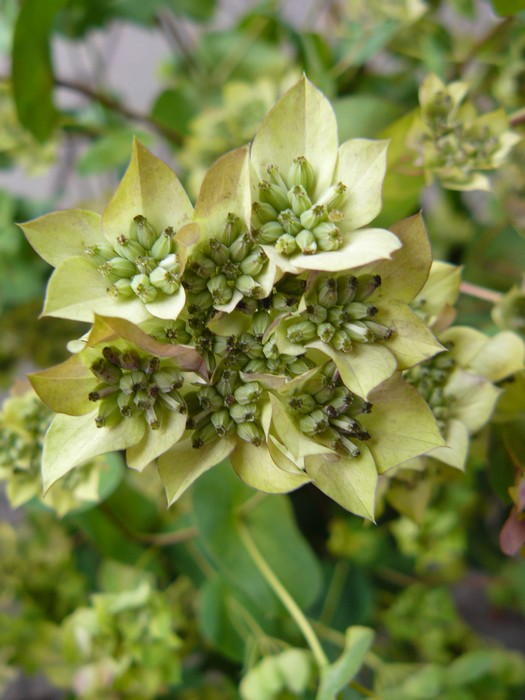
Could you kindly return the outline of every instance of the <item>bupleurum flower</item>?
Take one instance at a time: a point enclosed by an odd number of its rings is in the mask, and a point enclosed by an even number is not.
[[[51,423],[44,445],[42,467],[44,486],[48,487],[74,467],[97,455],[116,450],[127,450],[126,459],[129,466],[141,470],[178,440],[185,430],[187,407],[179,392],[185,380],[185,373],[201,372],[202,360],[194,349],[158,343],[130,323],[122,319],[96,317],[95,323],[86,341],[85,348],[60,365],[30,376],[32,384],[43,401],[58,414]]]
[[[184,250],[177,245],[176,232],[192,218],[193,208],[175,174],[161,161],[149,152],[135,140],[131,162],[116,192],[102,216],[90,211],[70,210],[52,213],[21,225],[30,243],[43,258],[56,268],[49,281],[43,313],[47,315],[92,322],[94,312],[128,319],[137,323],[150,317],[175,318],[184,306],[185,299],[181,281],[185,261]]]
[[[337,126],[334,113],[328,100],[304,77],[283,96],[267,116],[255,138],[251,150],[254,236],[281,270],[295,273],[306,269],[335,271],[355,268],[389,256],[401,245],[391,232],[377,228],[362,229],[376,217],[381,207],[381,193],[386,164],[386,142],[357,139],[347,141],[338,148]]]

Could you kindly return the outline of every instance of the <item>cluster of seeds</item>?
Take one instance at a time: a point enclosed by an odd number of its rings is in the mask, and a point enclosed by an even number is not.
[[[342,455],[354,457],[359,456],[360,450],[353,440],[364,441],[370,439],[370,435],[359,423],[358,416],[371,411],[372,405],[350,392],[340,379],[334,363],[329,362],[316,374],[307,381],[305,385],[288,400],[288,406],[300,430],[305,434]]]
[[[441,431],[445,428],[451,405],[454,403],[454,396],[446,394],[444,390],[450,376],[456,365],[455,361],[448,352],[444,352],[419,365],[412,368],[405,373],[405,378],[416,387],[431,409]]]
[[[236,289],[245,297],[255,299],[263,298],[265,292],[257,280],[266,268],[268,257],[262,248],[255,243],[250,233],[245,228],[241,220],[233,214],[229,214],[225,225],[220,235],[211,238],[190,257],[183,279],[183,284],[188,293],[188,305],[202,309],[229,304]]]
[[[179,291],[181,269],[179,257],[176,252],[173,229],[168,228],[159,234],[144,216],[138,215],[131,222],[128,235],[120,235],[115,244],[98,244],[87,248],[85,252],[97,267],[100,272],[110,284],[107,290],[109,294],[123,300],[137,297],[145,304],[153,302],[159,294],[172,295]]]
[[[320,339],[337,350],[347,353],[351,351],[354,342],[367,343],[387,340],[392,336],[393,330],[373,320],[378,308],[367,302],[381,284],[381,278],[377,275],[370,275],[359,277],[344,275],[336,278],[324,276],[319,277],[312,291],[308,293],[306,310],[298,316],[292,318],[287,326],[286,334],[289,341],[301,345]]]
[[[340,182],[330,187],[317,201],[313,201],[315,186],[315,175],[312,167],[304,157],[295,158],[285,178],[276,165],[269,165],[267,169],[268,179],[259,182],[259,201],[254,202],[253,207],[255,235],[257,242],[274,245],[277,252],[288,257],[300,252],[310,255],[320,251],[333,251],[339,249],[343,242],[342,235],[337,224],[345,217],[340,209],[346,196],[346,186]]]
[[[40,469],[44,437],[51,420],[52,412],[35,396],[30,395],[24,402],[20,418],[23,425],[23,432],[15,429],[11,426],[0,423],[0,473],[5,470],[8,474],[24,473],[29,477],[40,478]]]
[[[431,130],[430,134],[425,134],[424,139],[432,145],[435,150],[432,166],[440,168],[460,168],[466,176],[476,170],[494,167],[492,160],[495,154],[500,147],[500,141],[487,124],[465,124],[458,120],[453,119],[452,111],[454,107],[452,99],[446,92],[438,92],[434,98],[434,102],[426,108],[426,120]]]
[[[256,446],[262,445],[265,440],[264,432],[260,423],[262,387],[258,382],[248,382],[243,380],[237,371],[225,367],[214,385],[205,385],[185,396],[189,414],[187,428],[194,429],[192,444],[194,448],[199,448],[215,440],[235,433],[242,439]]]
[[[178,392],[184,381],[182,373],[168,361],[162,361],[157,357],[149,355],[141,355],[134,350],[121,350],[113,346],[105,346],[102,352],[102,356],[91,365],[91,371],[101,383],[89,396],[90,401],[100,402],[98,414],[95,420],[97,427],[111,426],[119,423],[122,418],[127,418],[141,413],[152,430],[160,429],[160,417],[163,411],[186,413],[186,405]]]

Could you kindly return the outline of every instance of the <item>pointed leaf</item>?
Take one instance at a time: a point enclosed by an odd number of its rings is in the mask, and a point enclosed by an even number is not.
[[[352,139],[341,145],[339,149],[337,162],[332,183],[343,182],[347,188],[345,202],[343,207],[344,219],[341,223],[342,231],[358,229],[372,221],[381,210],[382,198],[382,187],[386,169],[388,141],[383,141],[360,139]]]
[[[54,212],[20,225],[29,243],[42,258],[55,267],[65,260],[73,256],[81,256],[87,247],[106,242],[102,232],[100,215],[94,212],[76,209]]]
[[[306,470],[316,486],[345,509],[357,515],[374,521],[375,498],[378,476],[374,460],[366,446],[360,445],[361,455],[356,458],[342,458],[338,461],[329,460],[322,456],[306,457],[305,462]]]
[[[195,480],[205,472],[226,459],[235,446],[235,439],[223,438],[197,449],[193,448],[190,439],[185,439],[159,457],[158,464],[159,474],[165,489],[169,507],[173,504]]]
[[[140,442],[128,448],[126,455],[126,460],[129,466],[137,471],[141,471],[149,464],[172,447],[181,437],[184,432],[186,424],[187,416],[183,414],[166,410],[157,414],[161,424],[159,430],[153,430],[147,427],[144,436]]]
[[[138,416],[121,420],[119,424],[111,428],[97,428],[94,420],[97,410],[91,413],[80,416],[57,415],[52,422],[45,438],[42,461],[42,471],[45,490],[75,467],[89,460],[98,455],[126,448],[140,441],[145,431],[145,423],[142,417]]]
[[[369,399],[373,405],[371,413],[360,416],[360,423],[372,435],[367,445],[375,459],[379,474],[414,457],[427,453],[431,449],[445,444],[440,434],[431,410],[415,388],[404,382],[399,375],[395,375],[370,394]]]
[[[336,119],[331,105],[321,92],[304,77],[284,95],[268,114],[254,140],[251,151],[251,158],[260,180],[265,178],[266,168],[269,164],[276,165],[285,177],[295,157],[305,156],[316,174],[315,198],[325,191],[331,183],[337,156],[338,143]]]
[[[436,459],[450,466],[460,470],[464,470],[466,460],[469,448],[469,433],[466,426],[459,420],[455,418],[450,418],[447,422],[444,432],[444,437],[446,442],[445,446],[436,448],[427,453],[429,457]]]
[[[157,158],[136,140],[134,140],[131,162],[115,194],[103,214],[102,221],[105,235],[111,243],[120,235],[127,235],[132,218],[142,214],[156,230],[160,232],[170,226],[176,231],[192,219],[193,206],[174,172],[161,160]]]
[[[489,381],[481,376],[468,373],[458,369],[450,377],[445,387],[445,394],[451,397],[450,416],[456,418],[466,426],[471,434],[480,430],[488,421],[494,409],[501,390],[496,387]]]
[[[306,455],[327,454],[334,454],[333,450],[316,442],[301,432],[292,419],[279,399],[272,395],[269,396],[272,404],[272,429],[274,433],[295,459],[299,460]]]
[[[94,406],[88,397],[89,393],[94,390],[99,382],[90,370],[77,355],[54,367],[29,375],[30,382],[39,396],[54,412],[77,416],[92,412]]]
[[[265,445],[258,447],[244,441],[240,441],[231,455],[231,462],[234,469],[240,478],[251,487],[267,493],[286,493],[296,489],[310,481],[307,475],[303,473],[292,473],[281,470],[273,461],[268,450]]]

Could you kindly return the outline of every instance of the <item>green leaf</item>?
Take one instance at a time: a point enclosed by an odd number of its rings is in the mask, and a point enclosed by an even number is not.
[[[21,7],[14,33],[12,57],[12,71],[13,93],[19,119],[22,125],[29,130],[38,141],[44,142],[51,136],[58,118],[52,95],[54,81],[49,42],[50,35],[56,15],[65,4],[67,0],[25,0]]]
[[[336,700],[338,694],[353,679],[360,669],[373,641],[374,633],[370,628],[355,626],[347,629],[345,635],[345,649],[339,658],[331,664],[321,669],[321,682],[316,700]]]
[[[176,130],[180,133],[186,135],[190,134],[190,122],[197,112],[197,107],[188,94],[189,91],[182,88],[170,89],[166,90],[160,94],[156,100],[151,113],[153,118],[159,123]]]
[[[204,474],[193,487],[193,505],[195,521],[205,545],[225,577],[244,592],[249,599],[265,608],[269,614],[275,615],[279,607],[274,595],[245,548],[238,527],[239,518],[238,509],[255,494],[238,479],[228,465],[222,464]],[[283,585],[301,608],[307,608],[315,599],[319,591],[321,577],[318,562],[297,528],[288,499],[283,496],[269,496],[243,515],[244,522],[263,557]],[[303,575],[308,570],[308,577]]]
[[[401,106],[385,98],[370,94],[360,94],[340,98],[333,101],[333,106],[337,120],[340,140],[345,141],[352,138],[373,138],[395,120],[400,117],[403,111]]]
[[[99,173],[114,168],[120,167],[127,163],[130,158],[132,146],[133,135],[137,134],[136,130],[128,128],[113,132],[94,141],[83,154],[77,163],[77,169],[80,175],[84,176]],[[146,132],[140,132],[140,139],[146,143],[151,140]]]
[[[88,398],[89,393],[94,390],[98,382],[88,366],[84,365],[78,356],[73,356],[61,364],[39,372],[29,375],[29,379],[38,395],[53,411],[77,416],[92,412],[93,404]]]
[[[286,493],[292,491],[309,482],[309,478],[305,473],[298,470],[294,473],[283,471],[273,461],[266,447],[256,447],[242,440],[236,447],[231,456],[232,466],[241,479],[251,487],[267,493]]]
[[[525,0],[492,0],[492,4],[494,9],[496,13],[502,16],[512,16],[525,9]]]

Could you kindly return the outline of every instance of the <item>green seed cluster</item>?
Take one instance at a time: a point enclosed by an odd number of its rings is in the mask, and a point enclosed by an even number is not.
[[[417,388],[431,409],[438,425],[441,430],[445,428],[451,405],[454,403],[454,396],[446,394],[444,390],[451,374],[454,370],[456,365],[455,361],[448,353],[444,352],[420,365],[416,366],[406,372],[406,379]]]
[[[184,380],[181,371],[167,361],[162,362],[159,358],[149,355],[140,355],[134,350],[122,351],[114,346],[107,346],[103,348],[102,356],[91,365],[91,371],[101,383],[88,395],[91,401],[100,402],[97,416],[95,420],[97,427],[112,426],[118,424],[121,420],[141,413],[152,430],[160,429],[160,417],[164,411],[186,413],[186,406],[178,391],[182,387]]]
[[[189,415],[187,427],[194,430],[192,437],[193,448],[200,448],[222,437],[236,434],[242,439],[256,446],[262,445],[266,439],[260,421],[263,387],[257,382],[244,381],[238,371],[226,368],[221,373],[217,381],[212,385],[203,386],[186,396]]]
[[[267,169],[268,178],[259,182],[259,201],[254,202],[253,207],[255,235],[257,241],[263,244],[274,245],[277,252],[287,257],[299,253],[310,255],[322,251],[333,251],[339,249],[344,241],[337,223],[345,217],[340,209],[346,197],[346,186],[340,182],[332,186],[318,199],[314,202],[315,175],[312,167],[304,157],[295,158],[285,178],[276,165],[269,165]]]
[[[487,124],[466,124],[457,119],[452,119],[453,100],[446,92],[437,92],[433,104],[427,107],[426,114],[427,122],[431,130],[431,134],[426,134],[424,138],[433,145],[435,152],[433,167],[442,168],[459,168],[467,175],[473,171],[493,167],[492,160],[496,152],[500,147],[500,141]]]
[[[266,268],[268,258],[262,247],[256,244],[250,232],[246,230],[241,220],[233,214],[229,214],[225,226],[218,236],[211,238],[190,257],[183,279],[183,284],[188,293],[188,305],[197,308],[204,309],[229,304],[236,289],[245,297],[259,300],[266,294],[257,280]]]
[[[339,378],[334,362],[328,362],[321,371],[308,380],[305,385],[288,400],[288,406],[300,430],[305,434],[345,456],[358,457],[361,451],[354,441],[367,441],[371,436],[358,421],[358,416],[370,412],[372,405],[351,393]]]
[[[0,421],[0,471],[6,470],[7,475],[17,473],[26,473],[28,477],[34,477],[40,479],[40,469],[43,443],[45,434],[52,418],[52,412],[35,396],[31,396],[25,401],[20,418],[23,425],[23,433]]]
[[[99,271],[110,284],[107,290],[110,295],[123,300],[137,297],[145,304],[153,302],[161,295],[172,295],[179,291],[181,270],[179,256],[177,255],[173,229],[168,228],[159,234],[144,216],[138,215],[131,221],[128,235],[120,235],[115,244],[98,244],[86,249],[85,253],[96,264]]]
[[[348,353],[352,350],[353,343],[368,343],[389,339],[392,335],[392,330],[373,320],[378,308],[367,302],[381,284],[381,279],[378,275],[358,277],[346,275],[336,278],[324,276],[320,277],[311,293],[307,294],[307,306],[305,311],[293,318],[287,327],[286,333],[289,341],[300,345],[319,340],[331,345],[336,350]]]

